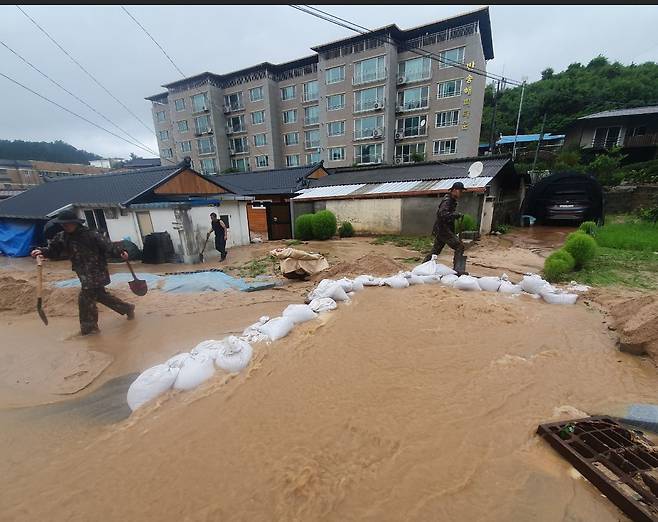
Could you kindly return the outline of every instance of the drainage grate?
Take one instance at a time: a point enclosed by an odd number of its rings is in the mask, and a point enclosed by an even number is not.
[[[537,432],[545,438],[547,442],[618,507],[634,521],[658,522],[658,448],[639,431],[626,429],[612,418],[605,416],[597,416],[583,419],[544,424],[539,426]]]
[[[208,269],[204,269],[202,270],[190,271],[177,272],[165,273],[161,275],[186,275],[202,273],[211,272],[224,272],[223,269],[215,268],[212,268]]]

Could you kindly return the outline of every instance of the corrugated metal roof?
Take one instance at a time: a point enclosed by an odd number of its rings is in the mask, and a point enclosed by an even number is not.
[[[502,136],[496,143],[497,145],[514,143],[516,140],[516,143],[536,142],[539,141],[540,134],[526,134],[524,135],[517,135],[516,137],[513,135]],[[547,133],[542,136],[542,141],[551,141],[560,140],[565,138],[565,134],[554,135]]]
[[[453,179],[441,180],[435,183],[429,190],[447,190],[451,188],[452,184],[458,181],[463,183],[466,189],[483,188],[495,178],[491,177],[484,177],[480,176],[475,178],[465,178]]]
[[[625,109],[604,111],[579,118],[579,120],[599,118],[628,116],[650,114],[654,114],[658,113],[658,106],[648,106],[644,107],[641,107]]]
[[[350,185],[345,185],[325,187],[321,187],[306,189],[302,192],[302,194],[294,198],[295,200],[312,199],[330,197],[336,197],[349,195],[361,188],[365,186],[361,184],[354,184]]]
[[[401,192],[406,192],[410,191],[420,183],[417,181],[411,181],[409,182],[403,182],[385,183],[378,185],[373,186],[365,193],[372,194],[390,193]]]

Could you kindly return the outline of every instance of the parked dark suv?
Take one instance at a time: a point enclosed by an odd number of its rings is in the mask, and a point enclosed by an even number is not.
[[[586,191],[575,189],[567,189],[561,190],[557,189],[553,194],[546,204],[545,215],[546,220],[572,221],[581,222],[586,220],[591,206],[591,202],[590,197]]]

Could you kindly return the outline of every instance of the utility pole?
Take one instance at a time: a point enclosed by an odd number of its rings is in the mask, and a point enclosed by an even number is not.
[[[497,86],[494,90],[493,97],[493,109],[491,123],[491,127],[489,145],[489,150],[491,154],[493,154],[495,139],[494,135],[495,129],[495,121],[497,106],[498,92],[500,88],[500,80],[497,81]]]
[[[518,133],[523,102],[524,94],[526,83],[525,78],[522,85],[521,95],[517,119],[513,149],[512,154],[512,160],[515,160],[516,154],[516,146]]]
[[[538,153],[540,148],[541,142],[543,138],[544,133],[544,129],[547,115],[547,113],[544,113],[541,129],[535,153],[534,158],[532,169],[534,171],[538,157]]]

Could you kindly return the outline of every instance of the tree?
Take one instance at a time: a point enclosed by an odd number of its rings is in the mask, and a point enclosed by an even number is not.
[[[77,148],[60,140],[52,142],[34,142],[19,140],[10,141],[8,140],[0,140],[0,158],[4,159],[19,160],[26,160],[49,161],[63,163],[69,163],[88,164],[89,160],[98,159],[102,157]]]
[[[542,80],[546,80],[552,78],[554,74],[554,70],[550,67],[545,69],[541,72],[541,78]]]

